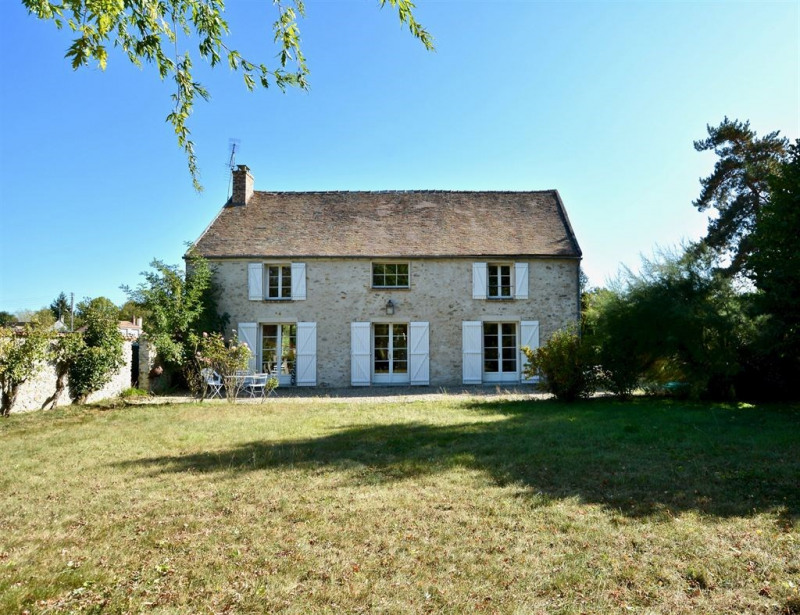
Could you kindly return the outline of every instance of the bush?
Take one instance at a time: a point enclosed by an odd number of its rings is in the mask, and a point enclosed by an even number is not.
[[[727,399],[734,395],[734,383],[742,368],[741,350],[753,336],[754,324],[747,314],[744,301],[732,281],[719,274],[707,256],[686,251],[682,254],[665,254],[656,261],[643,261],[641,272],[623,274],[615,290],[593,296],[585,341],[594,348],[606,379],[605,386],[618,395],[627,396],[644,383],[649,387],[662,387],[670,382],[686,383],[686,394],[693,398]]]
[[[236,332],[228,343],[220,333],[203,334],[198,346],[197,357],[199,364],[212,369],[222,377],[228,402],[234,403],[243,384],[242,380],[237,377],[237,372],[246,369],[251,355],[251,351],[246,343],[239,343]]]
[[[99,390],[110,381],[115,371],[124,364],[123,353],[123,339],[117,327],[117,314],[102,302],[95,300],[90,303],[85,312],[86,329],[82,336],[71,334],[63,338],[64,356],[69,376],[69,386],[72,398],[78,403],[84,403],[91,393]]]
[[[531,377],[541,373],[544,379],[543,384],[544,389],[555,395],[558,400],[570,401],[591,395],[596,387],[595,376],[587,352],[575,327],[573,326],[555,332],[544,346],[537,349],[521,348],[528,360],[524,368],[525,377]]]
[[[150,264],[154,271],[142,273],[146,281],[134,289],[126,286],[122,287],[131,301],[147,314],[143,324],[148,343],[157,350],[156,365],[162,368],[163,379],[166,389],[175,384],[182,386],[184,381],[195,395],[202,395],[203,387],[197,356],[200,334],[204,331],[223,331],[229,316],[217,313],[218,288],[214,285],[209,263],[192,249],[187,252],[185,272],[178,266],[170,266],[156,259]]]

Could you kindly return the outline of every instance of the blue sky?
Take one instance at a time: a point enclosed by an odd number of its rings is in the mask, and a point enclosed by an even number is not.
[[[0,1],[4,35],[0,40],[0,310],[39,309],[62,291],[75,293],[76,299],[104,295],[119,303],[125,300],[120,284],[137,285],[152,258],[180,264],[185,242],[196,239],[227,199],[229,138],[241,140],[237,162],[249,165],[261,190],[340,190],[393,189],[522,190],[559,189],[584,252],[584,268],[593,284],[601,285],[624,264],[634,267],[657,246],[668,246],[703,235],[707,219],[690,205],[699,192],[698,178],[712,170],[714,155],[695,153],[691,141],[705,137],[705,124],[718,124],[724,116],[746,120],[761,134],[775,130],[795,140],[800,134],[800,2],[418,2],[417,17],[435,37],[436,53],[429,53],[400,26],[395,15],[367,0],[343,2],[308,0],[300,31],[311,71],[311,91],[245,91],[241,77],[224,67],[210,71],[197,60],[197,75],[213,95],[210,103],[199,102],[190,121],[206,191],[196,194],[166,118],[170,108],[170,84],[159,82],[152,67],[136,68],[114,52],[104,73],[95,67],[73,71],[64,58],[70,34],[29,16],[17,1]],[[229,1],[230,43],[249,56],[267,60],[275,56],[268,27],[274,17],[268,0]]]

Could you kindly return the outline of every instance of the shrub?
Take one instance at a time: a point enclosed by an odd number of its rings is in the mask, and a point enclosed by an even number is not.
[[[187,252],[185,272],[178,266],[170,266],[159,260],[155,260],[150,264],[154,271],[142,273],[146,281],[134,289],[126,286],[122,287],[131,301],[147,314],[142,325],[148,341],[157,351],[156,364],[161,367],[168,386],[174,376],[182,377],[195,395],[202,391],[201,368],[196,362],[200,333],[204,331],[222,331],[229,320],[227,314],[220,315],[217,311],[218,288],[214,284],[209,263],[192,249]]]
[[[572,326],[555,332],[544,346],[534,349],[523,346],[522,350],[528,360],[524,368],[525,376],[530,377],[540,373],[543,377],[543,387],[561,401],[570,401],[591,395],[595,389],[595,378],[586,350],[576,329]]]
[[[227,400],[234,404],[243,384],[242,380],[236,376],[238,372],[247,368],[251,353],[246,343],[239,343],[235,330],[234,335],[228,343],[220,333],[203,334],[199,342],[197,355],[199,364],[212,369],[221,376],[224,384]]]
[[[100,389],[111,380],[113,373],[124,364],[123,355],[123,339],[117,327],[116,313],[107,309],[103,303],[95,305],[90,304],[85,311],[86,329],[82,336],[70,335],[64,337],[63,342],[65,348],[64,352],[69,376],[69,387],[73,400],[83,404],[91,393]]]
[[[643,261],[641,272],[623,274],[616,284],[617,288],[592,298],[590,326],[585,341],[594,348],[607,380],[604,385],[618,395],[627,396],[644,382],[649,387],[662,387],[669,382],[685,382],[688,395],[694,398],[730,398],[734,393],[733,383],[741,370],[741,350],[753,336],[754,324],[747,314],[743,300],[732,281],[719,274],[707,256],[689,251],[680,254],[665,254],[655,261]]]

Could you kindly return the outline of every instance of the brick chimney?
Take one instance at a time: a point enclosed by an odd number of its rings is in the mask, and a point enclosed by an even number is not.
[[[233,179],[233,185],[231,201],[231,205],[246,205],[252,196],[254,191],[254,179],[246,165],[238,165],[236,169],[232,171]]]

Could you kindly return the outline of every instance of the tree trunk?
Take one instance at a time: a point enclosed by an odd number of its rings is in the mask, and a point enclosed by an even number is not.
[[[18,391],[19,385],[12,385],[7,389],[3,389],[2,394],[2,399],[0,403],[0,416],[4,417],[8,417],[16,399]]]
[[[54,394],[46,399],[42,406],[42,409],[54,409],[60,397],[66,386],[66,378],[68,371],[68,366],[66,362],[56,364],[56,371],[57,377],[55,390]]]

